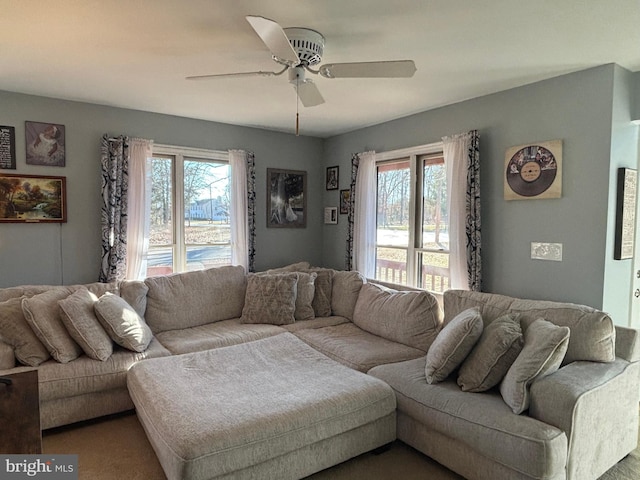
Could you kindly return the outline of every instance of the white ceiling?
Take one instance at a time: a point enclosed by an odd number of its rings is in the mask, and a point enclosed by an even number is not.
[[[285,76],[186,81],[183,77],[192,75],[278,69],[269,52],[244,17],[249,14],[271,18],[284,27],[301,26],[317,30],[327,38],[323,63],[413,59],[418,70],[412,79],[329,79],[313,77],[327,103],[311,108],[300,107],[301,134],[326,137],[452,103],[590,67],[613,62],[634,72],[640,70],[640,0],[208,0],[0,0],[0,90],[11,91],[291,132],[295,128],[296,94]]]

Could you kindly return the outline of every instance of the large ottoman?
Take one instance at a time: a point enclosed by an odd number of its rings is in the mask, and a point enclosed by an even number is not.
[[[248,478],[283,479],[301,478],[393,441],[395,437],[395,397],[392,389],[382,381],[344,366],[316,351],[290,333],[284,333],[276,336],[243,344],[199,352],[139,362],[130,369],[127,379],[128,387],[139,418],[169,480],[178,479]]]

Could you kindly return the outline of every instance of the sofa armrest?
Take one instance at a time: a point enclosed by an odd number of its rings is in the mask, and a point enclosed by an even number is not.
[[[13,347],[6,343],[0,341],[0,370],[9,369],[13,368],[16,364],[14,352]]]
[[[621,326],[616,326],[616,341],[615,345],[616,351],[616,356],[631,362],[635,362],[640,361],[640,330]]]
[[[568,441],[567,479],[595,479],[630,452],[635,449],[638,441],[638,431],[640,392],[640,362],[632,363],[619,358],[610,363],[575,362],[536,382],[531,387],[530,416],[561,429],[566,433]]]

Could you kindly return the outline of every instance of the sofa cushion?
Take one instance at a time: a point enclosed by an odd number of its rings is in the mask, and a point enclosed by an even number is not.
[[[569,341],[570,331],[568,327],[559,327],[543,319],[538,319],[531,324],[524,334],[524,347],[508,371],[500,387],[501,394],[505,402],[510,406],[514,413],[519,414],[528,409],[530,400],[530,386],[535,381],[558,370],[566,353]]]
[[[198,271],[146,278],[145,283],[148,288],[145,319],[154,333],[163,331],[196,326],[227,319],[240,317],[244,303],[247,279],[242,266],[223,266]]]
[[[327,358],[288,333],[246,344],[136,363],[129,372],[127,384],[139,417],[169,479],[288,479],[301,478],[372,448],[385,444],[395,438],[395,397],[390,387],[383,382],[351,370]]]
[[[425,376],[425,358],[375,367],[367,373],[388,383],[396,392],[399,417],[409,417],[411,425],[418,426],[407,433],[399,423],[398,438],[403,441],[408,436],[411,440],[413,432],[430,431],[439,432],[443,436],[467,447],[465,451],[470,450],[512,471],[512,476],[505,476],[500,478],[537,479],[557,479],[566,478],[567,450],[568,443],[567,436],[562,429],[525,415],[514,415],[496,390],[478,394],[462,392],[453,377],[438,384],[427,384]],[[496,478],[485,471],[485,475],[479,474],[476,478]],[[463,455],[458,461],[467,462],[468,458]]]
[[[168,331],[159,333],[155,337],[173,354],[180,354],[201,351],[245,343],[280,334],[286,331],[283,327],[269,324],[246,324],[237,318],[189,328]]]
[[[365,278],[357,271],[335,271],[332,278],[331,307],[332,315],[342,316],[351,320],[353,319],[353,314],[360,290],[365,282]]]
[[[107,293],[98,299],[94,306],[94,310],[98,319],[112,340],[124,348],[137,352],[142,352],[147,348],[153,336],[152,332],[145,322],[127,302],[119,296]]]
[[[448,377],[464,360],[470,352],[482,334],[483,328],[482,318],[477,308],[471,308],[460,313],[453,320],[443,327],[427,352],[425,374],[428,383],[438,383]]]
[[[312,347],[333,359],[345,365],[365,373],[374,366],[386,363],[393,363],[424,356],[424,351],[388,340],[365,331],[350,322],[338,325],[312,329],[305,329],[292,332],[297,336]]]
[[[457,382],[463,391],[476,392],[485,391],[499,384],[515,360],[522,349],[524,341],[520,324],[518,320],[519,314],[512,313],[504,315],[495,320],[485,327],[479,341],[465,360],[460,369]]]
[[[541,317],[556,325],[569,327],[571,332],[567,352],[562,365],[581,360],[587,361],[610,362],[615,359],[615,327],[610,316],[603,312],[587,306],[574,304],[548,301],[519,299],[496,294],[458,290],[448,290],[443,294],[445,324],[461,311],[473,307],[479,307],[485,324],[489,323],[505,313],[512,312],[520,313],[523,330],[533,321]]]
[[[61,289],[69,291],[74,291],[80,288],[86,288],[99,297],[106,292],[117,293],[118,289],[118,284],[115,282],[108,283],[98,282],[93,283],[72,285],[71,286],[51,285],[23,285],[14,287],[0,288],[0,302],[13,298],[25,296],[29,297],[55,289]]]
[[[305,261],[301,261],[281,267],[270,269],[261,273],[269,273],[267,274],[276,273],[284,273],[302,271],[308,270],[311,266],[309,262]]]
[[[146,310],[148,287],[143,281],[135,280],[124,280],[119,285],[119,294],[140,316],[144,318]]]
[[[275,325],[282,325],[294,323],[297,292],[298,277],[296,273],[288,273],[286,274],[249,274],[247,282],[246,295],[241,317],[243,323],[265,323]]]
[[[65,363],[75,359],[82,354],[82,349],[73,339],[62,322],[58,302],[71,294],[73,290],[69,287],[51,289],[44,292],[22,300],[22,306],[25,318],[36,335],[49,351],[52,357],[61,363]]]
[[[22,364],[35,367],[51,357],[48,350],[37,337],[25,319],[22,308],[22,301],[24,297],[14,297],[0,303],[0,338],[6,343],[13,347],[15,358]]]
[[[170,355],[170,352],[154,339],[150,343],[148,348],[143,352],[135,352],[115,346],[113,354],[104,362],[94,360],[84,355],[69,363],[61,364],[52,360],[46,361],[38,367],[40,398],[41,403],[59,399],[67,399],[73,397],[97,392],[104,393],[118,389],[125,389],[127,372],[132,365],[140,360]]]
[[[96,360],[105,361],[113,352],[113,343],[111,339],[100,323],[94,311],[94,306],[98,299],[96,295],[90,292],[85,288],[81,288],[76,291],[66,298],[58,301],[60,309],[60,317],[65,327],[71,336],[88,356]]]
[[[306,329],[313,329],[334,326],[350,322],[349,320],[343,317],[335,316],[331,316],[327,317],[317,317],[308,320],[298,321],[292,324],[282,326],[282,328],[289,332],[294,332]]]
[[[440,310],[436,298],[432,295],[425,291],[398,291],[368,283],[363,285],[358,296],[353,315],[353,322],[364,330],[387,339],[401,343],[427,352],[437,335],[441,324]]]

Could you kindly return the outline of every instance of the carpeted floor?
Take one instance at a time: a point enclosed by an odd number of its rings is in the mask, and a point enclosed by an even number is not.
[[[151,446],[148,441],[140,424],[134,414],[123,414],[74,426],[46,431],[43,437],[43,452],[49,454],[79,454],[79,480],[118,480],[124,478],[131,480],[162,480],[166,478]],[[408,480],[458,480],[462,478],[425,456],[401,442],[395,442],[389,449],[380,454],[367,453],[344,463],[318,473],[308,478],[312,480],[358,480],[362,479],[391,480],[399,479]],[[599,480],[640,480],[640,446],[605,474]]]

